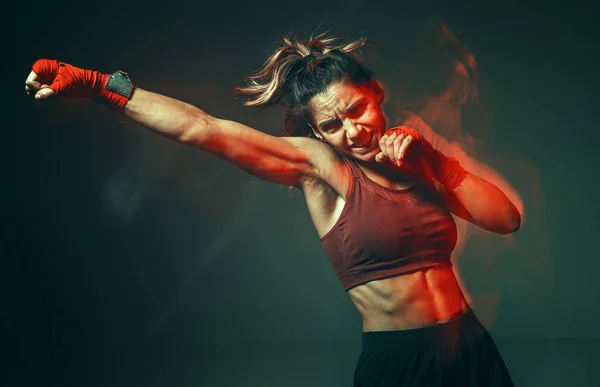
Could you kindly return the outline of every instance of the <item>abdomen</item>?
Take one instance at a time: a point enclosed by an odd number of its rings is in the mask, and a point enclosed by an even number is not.
[[[396,277],[372,281],[349,290],[348,293],[363,318],[363,331],[372,331],[410,329],[433,325],[447,321],[461,314],[468,309],[468,304],[465,299],[450,265],[439,265]]]

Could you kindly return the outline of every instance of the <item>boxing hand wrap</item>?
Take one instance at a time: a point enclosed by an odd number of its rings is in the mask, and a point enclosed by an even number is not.
[[[421,157],[425,160],[433,176],[432,177],[444,186],[448,190],[453,190],[461,185],[465,178],[467,173],[456,158],[452,157],[448,157],[441,152],[433,148],[430,142],[425,139],[418,131],[408,127],[399,127],[391,129],[399,133],[404,133],[407,137],[409,134],[413,138],[412,143],[409,147],[406,156],[409,162],[413,163],[418,162],[415,158],[419,152]]]
[[[97,71],[82,69],[63,62],[46,59],[40,59],[33,64],[32,69],[40,78],[40,82],[49,85],[49,88],[55,91],[56,95],[74,98],[89,98],[120,111],[124,108],[131,97],[134,88],[126,73],[118,71],[110,75],[101,73]]]
[[[443,185],[444,185],[447,190],[451,191],[460,186],[465,179],[467,174],[466,170],[462,167],[457,159],[453,157],[447,157],[441,152],[432,148],[432,154],[425,157],[434,175],[434,178]]]

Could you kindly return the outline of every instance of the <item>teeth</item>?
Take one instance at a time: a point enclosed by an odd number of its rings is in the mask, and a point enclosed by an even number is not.
[[[361,148],[366,146],[369,145],[373,136],[373,134],[371,134],[368,138],[363,144],[359,145],[353,145],[354,148]]]
[[[369,144],[370,142],[370,138],[369,140],[360,145],[355,146],[358,148],[361,148]]]

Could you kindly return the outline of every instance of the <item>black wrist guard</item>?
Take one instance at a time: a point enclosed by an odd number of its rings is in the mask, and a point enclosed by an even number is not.
[[[106,84],[105,88],[110,91],[117,93],[125,97],[130,98],[132,94],[134,88],[130,79],[127,73],[119,70],[114,73],[110,75]]]

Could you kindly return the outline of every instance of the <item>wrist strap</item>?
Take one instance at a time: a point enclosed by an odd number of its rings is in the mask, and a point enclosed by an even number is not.
[[[104,74],[106,80],[102,82],[102,86],[98,92],[98,102],[102,103],[109,106],[118,111],[122,111],[125,107],[133,94],[135,88],[132,83],[127,73],[120,70],[112,74],[108,75]]]
[[[127,73],[119,70],[109,76],[107,81],[105,87],[109,91],[117,93],[129,99],[131,97],[133,90],[133,85]]]
[[[441,184],[445,186],[447,190],[451,191],[455,189],[460,186],[465,179],[468,172],[462,167],[457,159],[453,157],[446,157],[444,154],[440,164],[438,169],[434,171],[436,180],[438,180]]]

